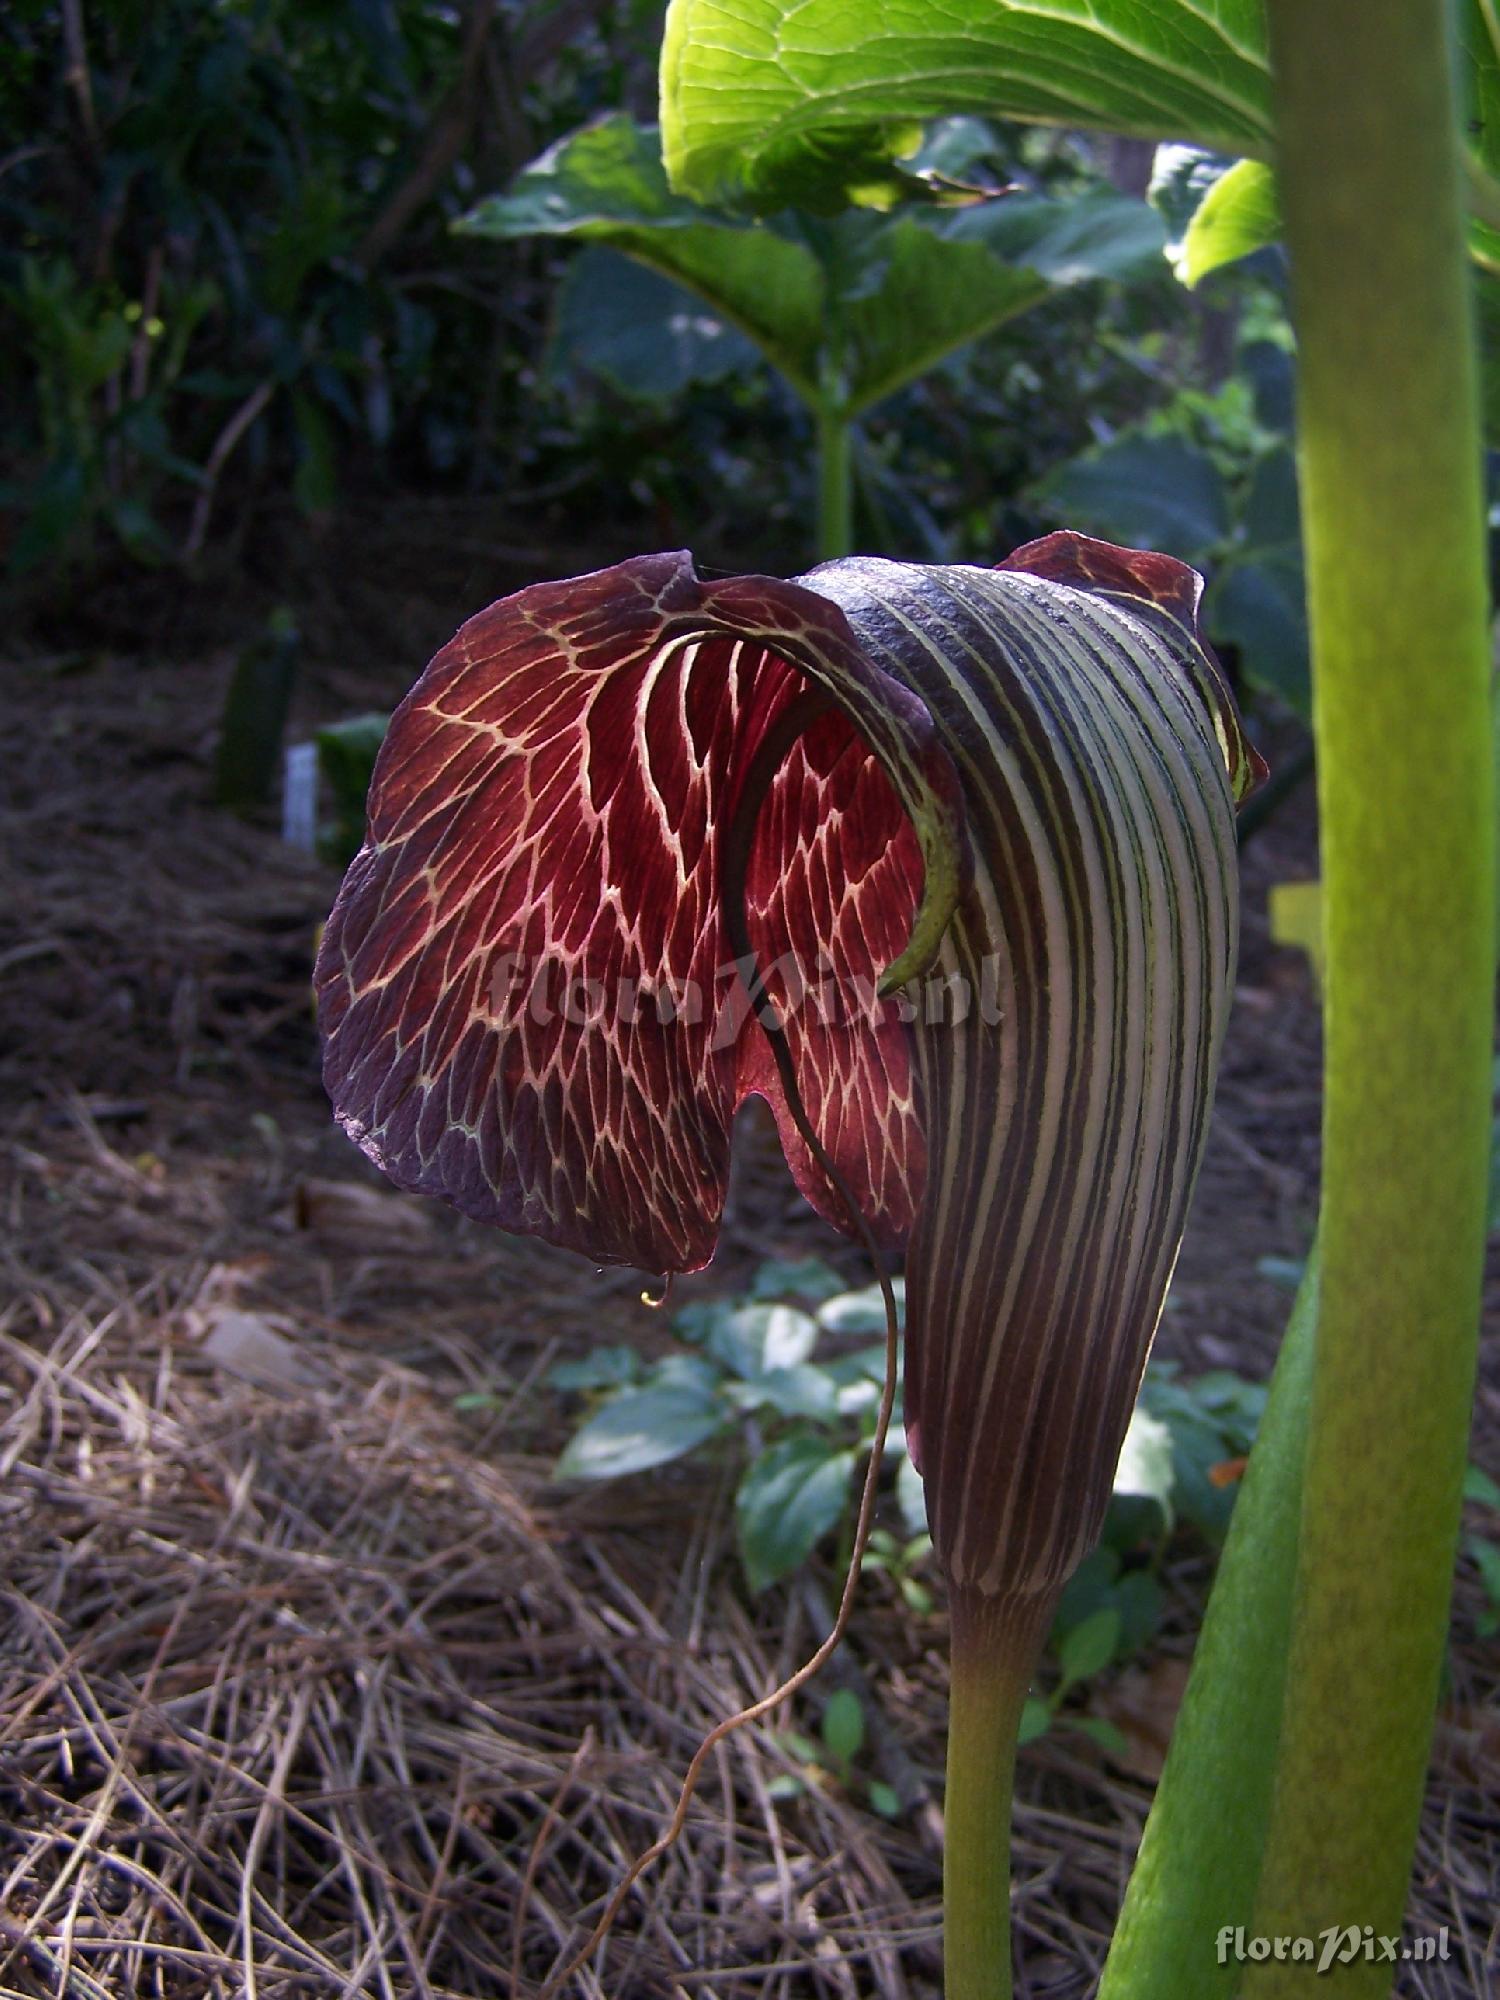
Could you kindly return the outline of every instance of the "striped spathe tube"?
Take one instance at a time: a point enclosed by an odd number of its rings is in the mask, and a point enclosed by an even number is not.
[[[1196,633],[1197,576],[1179,563],[1058,534],[1021,552],[996,572],[847,561],[808,579],[840,603],[870,658],[922,694],[959,773],[974,864],[970,888],[946,934],[938,963],[952,992],[989,1001],[912,1027],[927,1160],[927,1193],[915,1219],[907,1263],[906,1428],[924,1482],[933,1537],[951,1580],[983,1594],[1054,1590],[1098,1536],[1119,1451],[1175,1260],[1201,1152],[1234,976],[1238,914],[1233,810],[1262,773],[1219,670]]]

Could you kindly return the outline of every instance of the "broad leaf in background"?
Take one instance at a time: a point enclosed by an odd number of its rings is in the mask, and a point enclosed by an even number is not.
[[[1294,459],[1289,446],[1269,452],[1256,464],[1240,515],[1236,540],[1219,567],[1205,599],[1204,620],[1217,642],[1237,647],[1248,676],[1307,718],[1311,692],[1304,567]]]
[[[785,215],[757,225],[672,195],[662,169],[657,132],[617,114],[569,136],[527,169],[506,193],[482,201],[460,225],[464,232],[507,239],[539,235],[574,236],[622,251],[707,302],[716,318],[746,335],[814,407],[834,393],[851,415],[884,398],[958,349],[1061,288],[1100,278],[1124,278],[1150,268],[1165,243],[1162,224],[1145,203],[1097,191],[1067,203],[1024,194],[979,198],[960,210],[924,209],[887,220],[860,215],[829,219]],[[640,337],[658,340],[694,330],[675,291],[605,300],[607,326],[595,334],[591,365],[600,366],[599,349],[618,356],[632,303],[640,312]],[[576,347],[579,313],[600,311],[593,283],[564,304],[561,326]]]
[[[1207,454],[1177,437],[1125,433],[1090,455],[1065,463],[1046,478],[1037,497],[1058,519],[1124,544],[1160,550],[1196,564],[1227,540],[1230,529],[1229,497],[1221,473]]]
[[[547,370],[555,377],[577,368],[604,379],[625,394],[647,400],[669,400],[695,382],[714,383],[748,372],[762,363],[759,351],[745,335],[706,308],[702,301],[652,269],[606,248],[593,248],[572,260],[559,292]]]
[[[822,463],[820,545],[825,556],[847,552],[852,488],[851,427],[856,416],[932,369],[953,353],[1068,286],[1157,269],[1166,236],[1160,219],[1146,203],[1097,190],[1066,202],[1025,194],[967,194],[962,208],[926,206],[886,218],[863,213],[831,217],[786,213],[756,225],[674,195],[667,185],[657,132],[615,114],[562,140],[519,176],[507,193],[484,200],[460,225],[468,233],[508,239],[542,235],[570,236],[621,251],[671,283],[632,295],[610,276],[601,287],[597,262],[564,293],[557,344],[623,385],[654,396],[703,369],[710,349],[732,328],[755,345],[817,416]],[[929,137],[924,172],[959,166],[978,158],[982,132],[969,120]],[[745,352],[716,346],[727,372]],[[706,303],[708,320],[679,287]]]
[[[818,265],[810,250],[767,227],[704,211],[668,189],[654,132],[617,113],[560,141],[519,176],[507,193],[484,200],[457,226],[461,232],[510,240],[540,235],[570,236],[619,249],[708,300],[716,312],[747,335],[806,399],[816,397],[819,354],[823,337],[823,289]]]
[[[554,1475],[559,1480],[602,1480],[642,1472],[687,1455],[731,1422],[730,1410],[715,1394],[716,1382],[710,1370],[696,1380],[684,1368],[671,1380],[659,1368],[655,1381],[639,1389],[626,1389],[609,1398],[592,1418],[578,1430],[557,1462]]]

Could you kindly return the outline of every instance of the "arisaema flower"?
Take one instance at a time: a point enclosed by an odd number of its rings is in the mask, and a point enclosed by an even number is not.
[[[770,1099],[799,1188],[839,1228],[852,1219],[794,1127],[737,943],[763,968],[808,1118],[879,1242],[907,1251],[906,1421],[940,1559],[954,1584],[981,1594],[1046,1592],[1063,1580],[1094,1537],[1182,1230],[1202,1143],[1236,955],[1234,807],[1258,774],[1225,682],[1195,630],[1199,578],[1183,564],[1059,533],[1020,550],[996,570],[844,559],[790,583],[755,576],[703,582],[684,553],[651,556],[507,597],[467,622],[396,711],[370,790],[368,841],[345,876],[316,969],[327,1083],[341,1125],[399,1185],[602,1260],[670,1273],[701,1267],[715,1248],[735,1109],[752,1092]]]
[[[1234,810],[1262,770],[1195,622],[1200,579],[1182,564],[1061,533],[1023,548],[997,569],[843,559],[797,580],[700,580],[685,553],[650,556],[504,598],[466,623],[398,708],[373,777],[367,842],[349,870],[323,938],[316,977],[329,1092],[347,1133],[402,1187],[442,1196],[469,1215],[609,1261],[667,1273],[701,1267],[715,1248],[736,1107],[754,1092],[770,1100],[797,1185],[829,1222],[906,1253],[906,1428],[954,1609],[954,1720],[974,1754],[950,1752],[949,1819],[972,1817],[971,1844],[991,1841],[1023,1689],[1058,1589],[1094,1538],[1185,1223],[1233,983],[1237,927]],[[991,1955],[1004,1951],[1003,1875],[949,1920]]]

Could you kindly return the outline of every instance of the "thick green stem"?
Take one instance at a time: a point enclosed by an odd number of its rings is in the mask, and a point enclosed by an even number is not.
[[[853,553],[852,420],[840,402],[824,401],[817,410],[818,500],[817,549],[819,561],[828,561]]]
[[[1493,1000],[1493,839],[1484,550],[1476,402],[1447,0],[1269,0],[1282,193],[1299,339],[1299,437],[1313,651],[1328,962],[1322,1280],[1298,1570],[1281,1745],[1255,1929],[1268,1935],[1313,1935],[1331,1925],[1400,1930],[1444,1638],[1473,1375],[1483,1245]],[[1252,1967],[1245,1988],[1257,1996],[1326,1989],[1304,1963]],[[1391,1967],[1361,1959],[1333,1980],[1340,1991],[1385,1992]]]
[[[1097,2000],[1225,2000],[1239,1988],[1243,1968],[1233,1952],[1236,1933],[1250,1937],[1271,1808],[1296,1575],[1318,1296],[1317,1258],[1314,1250],[1288,1326],[1247,1474],[1238,1498],[1184,1699],[1103,1976]]]
[[[1012,1990],[1009,1903],[1010,1819],[1017,1736],[1021,1713],[1053,1606],[1053,1598],[998,1599],[956,1589],[952,1601],[951,1683],[944,1821],[944,2000],[1009,2000]]]

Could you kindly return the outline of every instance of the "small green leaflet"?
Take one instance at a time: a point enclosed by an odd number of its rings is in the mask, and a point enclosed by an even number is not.
[[[802,1433],[774,1445],[752,1464],[742,1481],[736,1499],[736,1525],[742,1561],[751,1590],[757,1594],[801,1566],[819,1540],[838,1522],[846,1507],[855,1456],[852,1451],[834,1448],[826,1439]]]
[[[709,1391],[685,1383],[676,1385],[658,1383],[636,1390],[626,1390],[612,1397],[574,1436],[557,1462],[554,1477],[560,1480],[603,1480],[641,1472],[683,1457],[727,1425],[730,1414],[726,1406]]]
[[[846,1771],[863,1746],[865,1732],[865,1717],[858,1695],[852,1689],[844,1688],[835,1691],[829,1698],[824,1710],[821,1727],[824,1746],[840,1771]]]
[[[1121,1618],[1119,1610],[1111,1605],[1100,1609],[1067,1632],[1060,1645],[1059,1656],[1062,1676],[1058,1694],[1098,1673],[1112,1660],[1120,1638]]]

